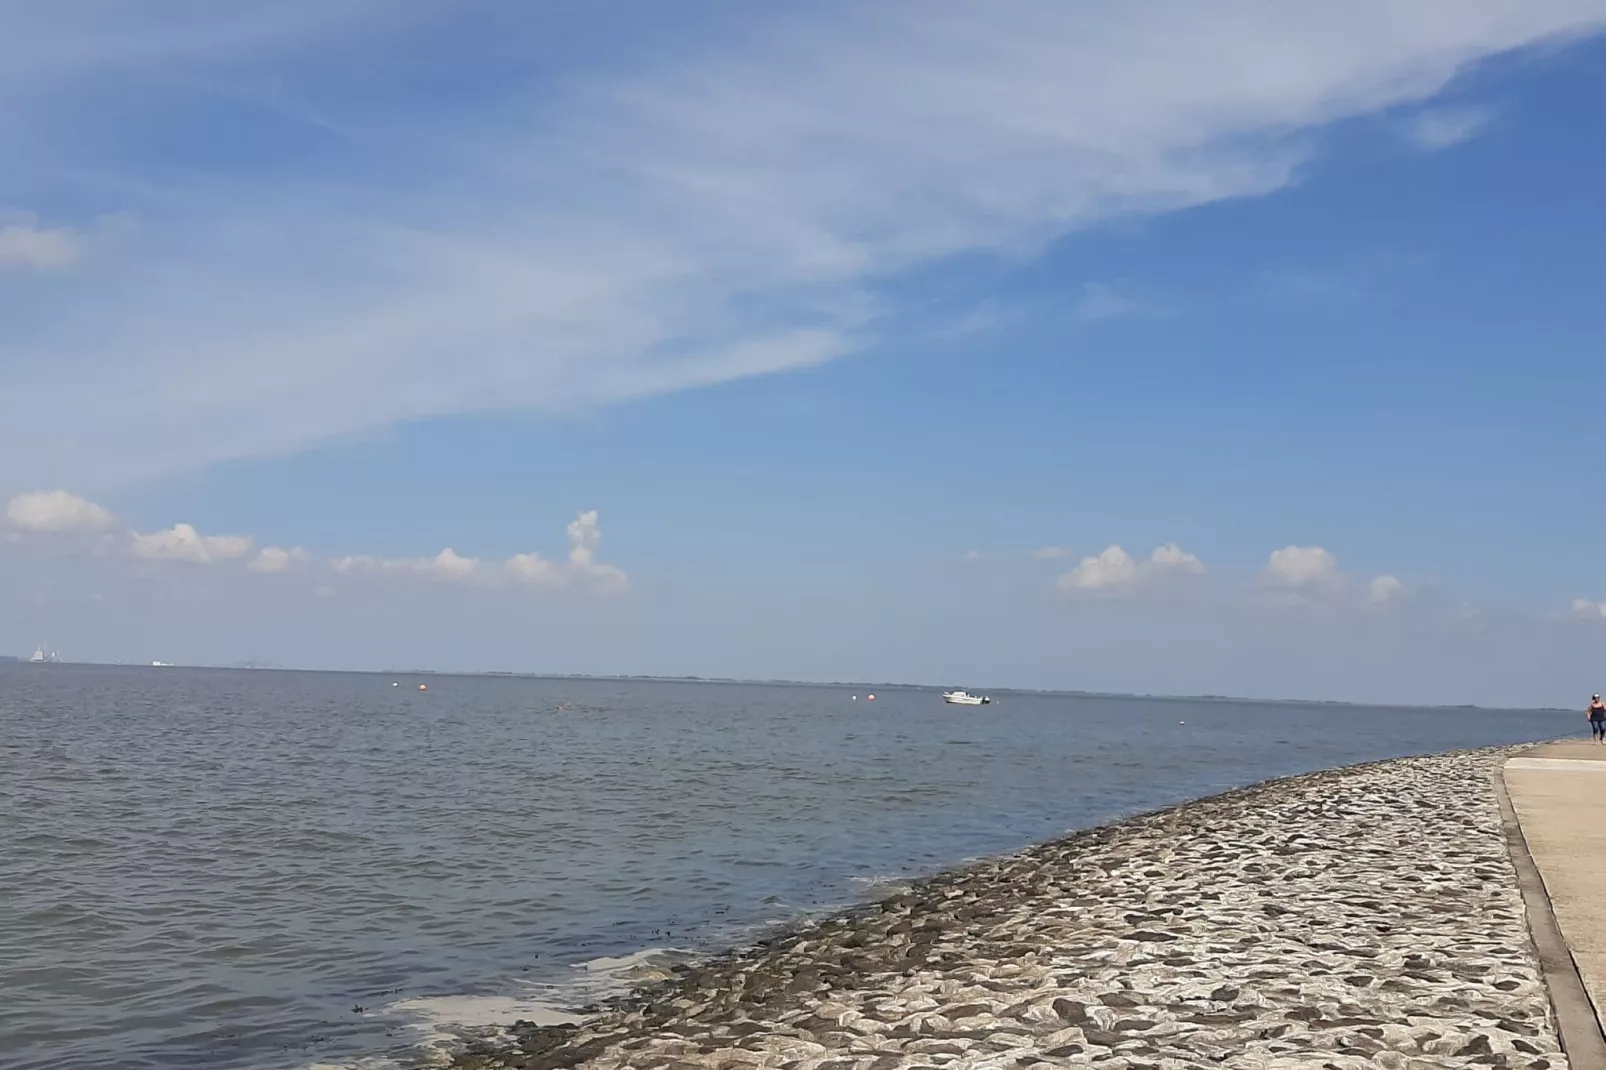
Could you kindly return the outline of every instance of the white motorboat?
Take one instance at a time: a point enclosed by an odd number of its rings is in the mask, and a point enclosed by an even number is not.
[[[59,654],[48,650],[46,643],[40,643],[36,650],[28,659],[28,664],[52,664],[61,661]]]
[[[944,692],[942,696],[945,703],[952,704],[978,706],[991,703],[990,697],[970,694],[965,689],[957,689],[952,691]]]

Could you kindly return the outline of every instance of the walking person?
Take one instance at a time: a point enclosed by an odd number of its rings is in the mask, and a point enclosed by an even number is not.
[[[1591,726],[1592,738],[1599,743],[1606,743],[1606,702],[1603,702],[1599,694],[1594,694],[1588,712],[1588,718]]]

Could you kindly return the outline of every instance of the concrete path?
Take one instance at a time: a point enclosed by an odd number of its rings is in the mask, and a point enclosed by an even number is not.
[[[1541,745],[1506,761],[1503,772],[1505,786],[1520,826],[1521,836],[1542,879],[1555,919],[1592,1005],[1597,1022],[1606,1021],[1606,895],[1606,746],[1583,739]],[[1588,730],[1580,713],[1581,735]]]

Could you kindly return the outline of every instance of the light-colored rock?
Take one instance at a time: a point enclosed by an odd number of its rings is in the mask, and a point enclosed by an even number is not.
[[[504,1056],[504,1065],[553,1070],[589,1051],[592,1065],[865,1068],[932,1066],[972,1070],[1047,1062],[1112,1068],[1225,1066],[1260,1070],[1442,1070],[1452,1067],[1566,1070],[1527,929],[1489,778],[1504,755],[1493,751],[1400,760],[1277,782],[1089,832],[936,879],[891,898],[882,912],[828,921],[791,941],[697,969],[698,982],[658,995],[658,1003],[591,1022],[555,1045],[528,1036],[529,1056]],[[627,1037],[642,1043],[622,1064],[613,1053]],[[767,1022],[786,1025],[787,1040],[753,1031]]]

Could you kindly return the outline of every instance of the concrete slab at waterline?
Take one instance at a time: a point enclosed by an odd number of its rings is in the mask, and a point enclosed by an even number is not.
[[[1606,746],[1581,739],[1546,744],[1522,752],[1506,761],[1503,772],[1507,791],[1520,825],[1523,838],[1544,883],[1558,925],[1575,962],[1598,1019],[1606,1008]],[[1580,729],[1588,730],[1580,715]]]

